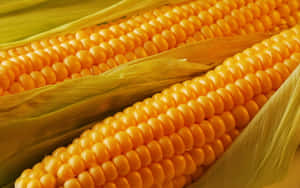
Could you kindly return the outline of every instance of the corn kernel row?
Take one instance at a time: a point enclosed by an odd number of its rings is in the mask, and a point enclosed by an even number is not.
[[[0,66],[0,86],[5,94],[16,93],[50,84],[54,84],[67,79],[90,75],[96,75],[131,60],[151,55],[188,43],[201,40],[223,36],[227,36],[252,32],[265,32],[274,30],[278,30],[289,27],[297,23],[298,8],[299,6],[297,0],[293,0],[289,3],[282,2],[281,4],[271,0],[264,1],[260,0],[247,2],[222,0],[224,1],[212,1],[209,5],[202,2],[194,1],[171,7],[158,9],[150,16],[151,12],[109,25],[110,29],[104,28],[98,29],[77,32],[74,39],[66,42],[49,42],[38,47],[25,55],[24,54],[8,58],[5,54]],[[123,24],[128,25],[132,24],[129,30],[116,30]],[[290,19],[295,21],[285,21]],[[103,33],[103,38],[99,36]],[[68,37],[73,36],[69,33]]]

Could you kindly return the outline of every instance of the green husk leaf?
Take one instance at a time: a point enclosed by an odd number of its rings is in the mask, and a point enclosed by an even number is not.
[[[286,175],[288,167],[300,143],[300,66],[299,66],[281,87],[269,100],[250,123],[244,131],[237,139],[226,153],[213,165],[199,181],[187,187],[189,188],[200,188],[198,187],[213,188],[227,187],[234,188],[261,188],[279,181]]]
[[[98,24],[106,23],[119,18],[133,14],[137,14],[142,11],[168,4],[173,4],[182,2],[186,0],[183,0],[121,0],[70,0],[10,0],[8,1],[1,2],[0,9],[0,49],[6,49],[22,45],[37,40],[51,36],[66,33],[73,32],[82,28]]]
[[[181,82],[203,73],[211,69],[222,62],[226,58],[233,55],[270,36],[269,34],[253,34],[245,37],[241,36],[209,40],[175,49],[153,56],[127,63],[97,76],[89,76],[78,79],[65,81],[59,84],[53,85],[32,90],[15,95],[0,97],[0,186],[10,183],[24,169],[30,167],[53,149],[64,144],[89,126],[84,126],[101,119],[139,100],[141,100],[175,83]]]

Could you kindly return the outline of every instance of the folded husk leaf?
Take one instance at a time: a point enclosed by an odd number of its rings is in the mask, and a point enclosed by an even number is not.
[[[30,167],[44,156],[58,146],[64,145],[77,135],[83,130],[89,127],[85,125],[101,119],[139,100],[141,100],[171,85],[191,78],[205,72],[219,64],[227,57],[231,56],[270,36],[270,34],[252,34],[247,36],[239,36],[220,39],[214,39],[200,42],[175,49],[153,56],[127,63],[97,76],[89,76],[74,80],[70,80],[57,84],[32,90],[15,95],[0,97],[0,186],[7,184],[12,181],[24,169]]]
[[[140,12],[167,4],[174,4],[186,1],[184,0],[105,0],[24,0],[2,0],[0,7],[0,49],[6,49],[26,44],[27,43],[36,40],[59,34],[73,32],[82,28],[98,24],[106,23],[116,19],[134,14],[138,14]]]
[[[213,188],[227,187],[234,188],[261,188],[279,181],[286,175],[288,167],[300,143],[300,65],[279,89],[275,93],[263,107],[229,149],[206,173],[199,181],[187,187],[190,188],[200,188],[198,187]]]

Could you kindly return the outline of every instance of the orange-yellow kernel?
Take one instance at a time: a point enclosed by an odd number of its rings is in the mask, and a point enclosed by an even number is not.
[[[33,79],[28,74],[24,74],[19,77],[19,81],[22,86],[25,90],[29,90],[35,88],[35,83]]]
[[[231,135],[232,140],[234,140],[239,136],[240,132],[239,130],[235,129],[233,129],[233,130],[229,132],[230,137]]]
[[[14,82],[9,88],[9,92],[12,94],[23,92],[25,90],[23,86],[18,82]]]
[[[131,172],[132,171],[137,170],[141,168],[141,161],[137,152],[132,150],[132,151],[127,152],[126,155],[127,158],[130,165]]]
[[[124,155],[119,155],[121,156],[118,156],[114,158],[113,157],[113,162],[117,169],[119,175],[123,176],[127,175],[130,171],[130,167],[129,163],[127,159]]]
[[[205,136],[204,132],[198,124],[193,124],[192,126],[191,124],[190,130],[193,136],[194,142],[195,147],[201,147],[205,144],[206,140],[205,141]]]
[[[179,176],[174,179],[173,180],[173,188],[181,188],[185,186],[187,182],[187,180],[186,176]]]
[[[94,59],[96,64],[102,63],[105,62],[105,61],[107,57],[107,56],[104,50],[99,46],[93,46],[93,47],[89,49],[89,53],[91,54]]]
[[[151,155],[152,161],[156,162],[159,161],[163,158],[163,153],[162,149],[160,145],[157,141],[154,141],[150,142],[148,145],[147,143],[147,148],[148,148]]]
[[[229,110],[233,108],[234,104],[233,98],[232,97],[230,93],[224,88],[220,88],[215,91],[221,96],[221,97],[224,104],[224,110]]]
[[[269,75],[269,76],[272,82],[272,89],[274,90],[278,89],[281,85],[283,81],[280,75],[277,71],[272,68],[270,68],[264,71]]]
[[[224,152],[224,146],[221,140],[219,139],[215,140],[212,144],[212,147],[215,153],[217,158],[219,158]]]
[[[59,159],[55,157],[50,157],[48,161],[46,162],[45,163],[45,169],[47,172],[52,174],[52,175],[56,174],[58,169],[60,166],[61,164],[62,166],[62,161]]]
[[[57,180],[59,184],[63,184],[62,183],[67,181],[67,180],[75,177],[75,175],[73,171],[71,166],[68,164],[62,164],[64,165],[60,166],[57,172]]]
[[[201,104],[203,109],[205,113],[205,117],[208,118],[212,117],[215,113],[215,109],[212,102],[211,101],[208,97],[204,96],[201,96],[197,98],[197,101]]]
[[[148,55],[145,50],[145,49],[141,47],[137,47],[134,51],[134,52],[137,57],[138,58],[142,58],[148,56]]]
[[[214,116],[208,120],[212,126],[214,130],[215,134],[215,137],[218,138],[222,136],[226,131],[225,123],[224,122],[221,117],[217,116]]]
[[[254,100],[259,107],[260,109],[267,101],[267,100],[266,96],[261,94],[261,95],[256,96],[254,99]]]
[[[107,137],[109,138],[105,138],[103,141],[104,146],[105,145],[109,152],[112,157],[115,156],[119,155],[121,152],[121,150],[119,142],[113,137]]]
[[[105,188],[117,188],[117,187],[115,183],[110,182],[106,184],[102,187]]]
[[[248,101],[245,105],[245,106],[248,112],[251,119],[254,117],[259,110],[259,106],[257,105],[255,101],[252,100]]]
[[[166,113],[166,114],[172,121],[175,127],[175,130],[178,130],[184,126],[184,119],[182,114],[178,109],[174,108],[170,108]]]
[[[131,188],[142,188],[143,185],[143,181],[140,174],[137,172],[132,172],[126,177],[129,184]]]
[[[141,131],[143,135],[144,141],[146,143],[148,143],[153,140],[154,136],[153,135],[153,131],[151,127],[150,125],[149,127],[149,125],[145,123],[142,123],[138,125],[138,127]],[[156,127],[156,131],[158,131],[157,128],[159,127]]]
[[[207,166],[213,163],[216,159],[216,155],[213,149],[210,145],[204,145],[203,148],[203,150],[205,154],[205,159],[203,164],[206,166]]]
[[[187,127],[185,127],[181,128],[178,132],[178,134],[182,139],[183,141],[185,146],[185,150],[188,151],[192,149],[194,145],[194,141],[193,136],[191,132]]]
[[[262,87],[258,78],[255,74],[249,73],[251,74],[248,74],[243,78],[248,81],[251,86],[253,90],[253,94],[256,95],[260,94],[262,91]]]
[[[258,71],[257,70],[256,75],[259,79],[260,83],[262,87],[262,92],[265,93],[269,92],[272,88],[273,87],[272,85],[272,81],[267,73],[263,71]]]
[[[189,175],[193,174],[196,170],[196,165],[193,159],[189,153],[184,153],[184,157],[186,162],[186,167],[184,173],[184,175]]]
[[[174,150],[176,154],[182,154],[185,150],[185,145],[182,139],[178,134],[175,133],[171,135],[170,138],[174,147]]]
[[[56,82],[56,75],[52,68],[50,67],[44,67],[41,71],[44,76],[46,80],[46,83],[49,84],[55,84]]]
[[[156,54],[158,53],[158,49],[155,44],[155,43],[151,41],[148,41],[144,44],[144,48],[147,54],[152,55]]]
[[[168,158],[174,155],[174,149],[173,145],[171,141],[168,137],[164,136],[165,137],[160,138],[158,142],[159,142],[163,155],[163,158]]]
[[[94,63],[94,61],[91,55],[88,51],[86,51],[80,50],[82,51],[78,51],[76,54],[76,56],[79,60],[81,64],[82,68],[88,68],[92,67],[92,66]]]
[[[193,112],[189,106],[185,104],[182,104],[177,107],[177,108],[183,115],[185,126],[189,126],[193,124],[195,121],[195,117]]]
[[[208,98],[210,98],[214,106],[215,112],[217,114],[221,114],[224,110],[224,103],[222,98],[217,92],[213,91],[211,93],[210,91],[207,95]]]
[[[214,141],[215,137],[215,132],[212,126],[209,121],[205,121],[207,120],[203,121],[199,124],[199,125],[203,131],[205,136],[206,143],[210,143],[210,142]]]
[[[240,79],[235,82],[236,87],[237,85],[241,91],[242,92],[245,99],[245,101],[247,101],[251,99],[254,95],[254,93],[253,89],[248,81],[244,79]]]
[[[82,188],[94,188],[95,186],[95,184],[91,176],[88,172],[83,172],[79,174],[78,177],[77,177]]]
[[[153,133],[153,137],[155,138],[159,138],[163,136],[164,134],[164,130],[163,126],[159,120],[155,118],[152,118],[148,120],[147,123],[152,129]]]
[[[89,166],[95,163],[96,163],[96,155],[89,149],[85,149],[81,154],[81,156],[88,168]],[[86,147],[81,146],[84,148],[89,148],[89,146],[84,146]]]
[[[101,44],[99,45],[105,53],[107,58],[112,57],[113,57],[114,53],[114,52],[111,46],[106,42],[101,42],[103,43],[99,43]]]
[[[115,126],[111,126],[106,124],[102,125],[100,123],[99,128],[99,130],[104,137],[114,136],[113,135],[115,134],[116,130],[115,131]],[[118,124],[117,122],[116,124]]]
[[[170,159],[166,159],[164,160],[160,163],[164,171],[165,177],[165,181],[173,179],[175,176],[175,168],[173,163]]]
[[[123,152],[127,152],[131,150],[133,148],[133,144],[131,139],[129,135],[125,132],[121,131],[122,132],[118,132],[115,136],[115,138],[119,141],[120,147],[121,147]]]
[[[69,160],[68,163],[72,168],[74,172],[74,173],[78,174],[85,170],[86,167],[84,162],[82,158],[81,157],[77,155],[73,155]]]
[[[202,148],[195,148],[193,149],[189,152],[197,167],[198,166],[199,166],[203,164],[205,157],[205,156],[204,152]]]
[[[30,75],[34,82],[36,87],[41,87],[46,85],[46,81],[42,73],[37,71],[33,71],[35,72],[31,72]]]
[[[164,170],[163,170],[162,166],[158,163],[155,163],[151,164],[149,168],[152,172],[153,178],[155,183],[156,183],[160,184],[164,182],[165,178]]]
[[[79,154],[82,152],[82,147],[78,144],[75,142],[79,140],[80,139],[76,139],[72,142],[74,143],[72,144],[67,147],[67,151],[72,155]]]
[[[245,98],[242,93],[240,89],[235,85],[233,84],[229,84],[225,86],[225,88],[231,95],[234,101],[234,104],[237,105],[243,104],[245,102]]]
[[[100,163],[101,163],[108,160],[110,156],[107,149],[106,148],[102,143],[96,143],[96,144],[92,146],[92,149],[95,154],[96,154],[96,158],[99,164]]]
[[[175,36],[177,44],[178,44],[186,40],[187,36],[185,32],[180,25],[176,24],[171,27],[171,31]]]
[[[226,134],[224,134],[220,139],[222,142],[225,150],[230,146],[232,142],[232,137],[231,139],[230,135]]]
[[[33,179],[29,180],[29,181],[27,185],[27,188],[42,188],[42,187],[41,183],[37,180],[36,179]]]
[[[227,112],[223,112],[225,113],[222,113],[220,117],[221,117],[224,122],[224,123],[226,127],[226,132],[228,132],[234,129],[236,125],[235,119],[234,118],[232,114],[233,113]]]
[[[249,114],[247,110],[244,106],[240,105],[236,106],[233,110],[232,113],[236,121],[236,126],[239,128],[244,128],[250,120],[250,118]]]
[[[290,72],[288,68],[285,64],[281,63],[278,63],[274,65],[273,69],[279,73],[283,81],[287,79],[290,74]]]
[[[67,68],[65,64],[61,63],[56,63],[52,65],[52,67],[55,73],[56,73],[56,77],[57,81],[62,81],[67,78],[69,74]]]
[[[47,175],[43,175],[40,179],[40,182],[43,188],[44,187],[51,188],[55,188],[56,186],[56,180],[54,176],[49,174],[45,174]]]
[[[106,181],[104,173],[101,167],[99,166],[93,166],[95,167],[91,167],[89,170],[89,172],[92,177],[94,181],[96,186],[100,186],[104,184]]]
[[[101,165],[105,178],[107,181],[111,181],[115,180],[118,176],[118,172],[114,164],[112,163],[114,162],[108,161],[106,162],[105,162]]]
[[[175,170],[175,177],[183,174],[186,167],[186,163],[185,158],[181,155],[177,155],[171,158],[172,163],[173,162]]]
[[[131,127],[126,130],[126,131],[131,138],[132,139],[133,147],[135,148],[143,144],[144,142],[144,141],[141,131],[140,132],[139,128],[135,127]]]
[[[120,177],[122,178],[117,178],[119,179],[115,180],[115,183],[116,187],[129,188],[130,188],[130,186],[128,180],[124,177]]]
[[[146,146],[142,145],[144,146],[138,146],[140,147],[136,148],[136,151],[139,156],[140,162],[141,162],[141,166],[145,167],[146,166],[150,164],[152,160],[150,151],[149,150]]]
[[[195,121],[196,123],[200,123],[203,119],[204,121],[205,114],[204,110],[201,106],[200,103],[195,100],[192,100],[187,103],[187,104],[191,109],[193,112],[195,117]]]
[[[139,170],[139,173],[142,179],[143,183],[143,187],[148,188],[152,187],[150,186],[153,185],[154,181],[154,178],[152,172],[149,168],[143,168]]]
[[[81,188],[81,186],[78,180],[74,178],[72,179],[70,179],[65,182],[63,187],[68,188]]]
[[[200,11],[202,12],[199,12],[198,16],[203,24],[205,25],[209,25],[213,24],[213,18],[209,13],[205,11]]]

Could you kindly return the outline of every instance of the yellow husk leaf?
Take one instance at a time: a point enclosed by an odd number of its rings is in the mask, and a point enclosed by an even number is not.
[[[300,143],[300,66],[299,66],[275,94],[269,100],[254,118],[245,130],[237,139],[226,153],[206,173],[199,181],[187,187],[190,188],[197,188],[201,187],[210,188],[218,188],[222,187],[227,188],[261,188],[279,181],[286,175],[288,167]]]
[[[102,119],[108,115],[149,96],[173,84],[184,81],[209,70],[221,63],[224,59],[233,55],[270,36],[269,34],[252,34],[248,36],[239,36],[220,39],[214,39],[205,41],[175,49],[153,56],[131,62],[120,66],[97,76],[89,76],[78,79],[66,81],[56,85],[52,85],[32,90],[15,95],[0,97],[0,186],[5,185],[12,181],[25,168],[29,167],[38,161],[45,155],[57,147],[68,143],[73,137],[77,136],[80,132],[89,127],[91,122]]]

